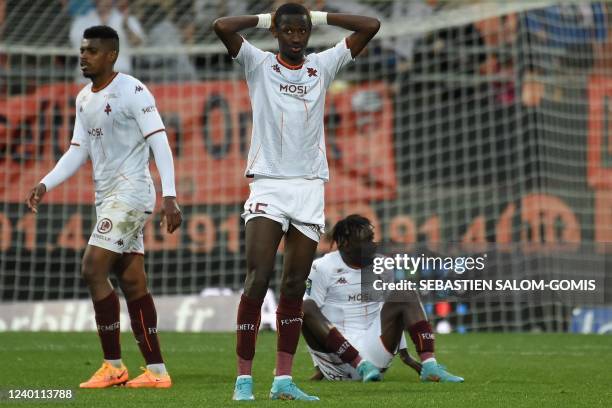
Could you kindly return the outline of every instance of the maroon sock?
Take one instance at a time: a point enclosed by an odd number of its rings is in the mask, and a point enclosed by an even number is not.
[[[327,337],[325,342],[325,346],[328,351],[336,354],[342,361],[351,365],[356,368],[361,360],[359,353],[345,338],[336,328],[332,328]]]
[[[302,311],[302,298],[290,299],[281,294],[276,313],[277,321],[277,349],[276,376],[287,375],[291,375],[293,357],[296,351],[300,335],[303,314]]]
[[[423,320],[416,323],[408,329],[411,338],[415,346],[421,360],[424,361],[430,358],[434,357],[434,348],[435,336],[432,328],[429,322]]]
[[[142,354],[147,364],[158,364],[163,363],[157,333],[157,316],[155,307],[152,296],[148,293],[140,298],[127,303],[131,321],[131,326],[135,337]]]
[[[95,314],[95,319],[100,340],[105,360],[116,360],[121,359],[120,338],[120,308],[118,296],[113,290],[108,296],[101,300],[93,302]]]
[[[236,332],[237,338],[236,352],[238,360],[238,375],[251,375],[253,358],[254,358],[256,341],[261,315],[261,307],[264,299],[252,299],[243,294],[238,307]]]

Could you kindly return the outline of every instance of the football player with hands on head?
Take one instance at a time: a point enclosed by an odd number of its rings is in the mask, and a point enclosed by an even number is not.
[[[329,178],[324,132],[324,108],[326,92],[337,73],[357,56],[378,31],[380,24],[378,19],[362,16],[309,11],[300,4],[286,3],[270,14],[218,18],[214,23],[214,29],[232,57],[243,67],[249,91],[253,114],[252,136],[245,175],[253,178],[243,214],[246,225],[246,246],[247,276],[237,315],[237,347],[238,373],[233,398],[237,400],[254,400],[251,371],[262,303],[272,277],[278,245],[285,236],[285,248],[277,320],[278,335],[275,376],[270,393],[270,399],[318,400],[299,389],[292,380],[291,371],[302,323],[302,302],[306,281],[324,225],[324,184]],[[312,27],[321,24],[335,25],[353,32],[333,47],[322,52],[306,54]],[[256,27],[270,30],[278,42],[278,53],[265,52],[254,46],[238,33],[243,30]]]

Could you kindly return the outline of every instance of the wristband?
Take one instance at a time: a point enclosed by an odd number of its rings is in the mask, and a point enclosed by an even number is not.
[[[311,21],[313,26],[320,25],[327,25],[327,12],[315,11],[311,11],[310,14]]]
[[[269,29],[271,26],[272,21],[272,17],[271,14],[267,13],[268,14],[259,14],[257,15],[258,19],[258,22],[256,26],[258,28]]]

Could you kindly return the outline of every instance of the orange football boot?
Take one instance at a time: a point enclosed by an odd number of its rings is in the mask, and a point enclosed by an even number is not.
[[[80,384],[80,388],[107,388],[112,386],[125,384],[128,380],[128,369],[122,364],[121,368],[116,368],[109,363],[105,361],[102,365],[93,375],[89,380]]]
[[[144,372],[140,375],[132,380],[128,381],[125,385],[129,388],[170,388],[172,384],[171,377],[167,374],[157,374],[153,372],[148,369],[141,367]]]

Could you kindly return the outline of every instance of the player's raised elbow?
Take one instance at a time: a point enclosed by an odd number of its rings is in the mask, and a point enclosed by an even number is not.
[[[215,19],[213,23],[213,29],[217,35],[228,32],[229,28],[225,17],[222,17]]]
[[[381,26],[381,21],[376,18],[369,18],[368,21],[366,29],[373,36],[378,32]]]

